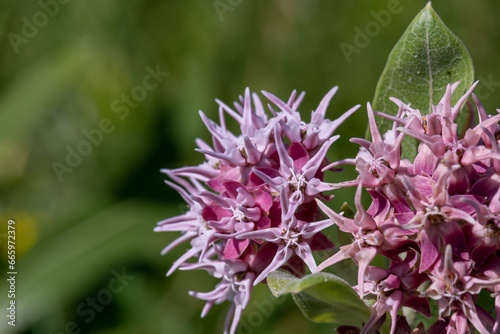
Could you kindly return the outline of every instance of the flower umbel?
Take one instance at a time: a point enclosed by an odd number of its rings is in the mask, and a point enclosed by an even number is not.
[[[201,118],[212,135],[212,146],[198,139],[199,152],[204,153],[205,161],[199,165],[163,171],[171,179],[165,182],[179,193],[188,205],[187,213],[159,222],[156,231],[175,231],[183,234],[164,249],[163,254],[188,240],[191,246],[167,271],[201,269],[221,280],[212,292],[189,292],[193,296],[206,301],[202,316],[215,304],[230,301],[232,305],[226,321],[225,333],[235,333],[240,318],[249,301],[253,286],[265,281],[271,272],[283,268],[298,277],[304,276],[307,270],[316,273],[345,260],[352,260],[357,267],[357,283],[352,288],[370,307],[370,316],[361,328],[342,326],[338,328],[357,333],[373,333],[379,329],[388,313],[391,318],[391,333],[410,333],[411,329],[401,313],[404,307],[431,318],[431,304],[437,304],[439,318],[425,333],[500,333],[500,125],[500,114],[489,116],[473,92],[476,83],[452,106],[451,97],[458,84],[448,85],[442,100],[426,114],[393,97],[399,110],[395,117],[374,110],[366,104],[371,140],[352,138],[361,147],[356,157],[330,163],[326,157],[328,150],[339,137],[332,132],[360,106],[350,109],[335,121],[326,119],[326,109],[337,88],[330,90],[313,113],[309,123],[304,122],[298,109],[304,95],[293,92],[286,103],[268,92],[262,92],[273,104],[268,106],[272,117],[266,113],[259,97],[247,89],[233,110],[219,100],[219,125],[200,112]],[[324,192],[356,186],[354,202],[356,213],[349,217],[330,208],[325,202],[334,196]],[[324,181],[324,172],[344,164],[355,166],[359,176],[354,180],[332,184]],[[470,96],[473,101],[467,111],[477,111],[479,124],[467,123],[460,130],[456,117]],[[351,238],[337,249],[322,231],[333,225]],[[417,155],[411,160],[401,158],[405,138],[412,137],[419,142]],[[497,314],[476,304],[480,293],[491,295]],[[385,133],[380,133],[375,115],[390,119],[394,125]],[[333,255],[318,265],[312,252],[334,248]],[[240,126],[241,134],[231,134],[226,123],[227,114]],[[369,193],[370,205],[366,210],[362,202],[363,193]],[[375,266],[375,258],[383,258],[383,265]],[[413,332],[423,333],[420,324]]]
[[[202,314],[203,317],[214,304],[230,301],[232,306],[227,318],[225,332],[234,334],[243,309],[247,306],[253,286],[265,280],[270,272],[280,268],[286,268],[298,275],[304,275],[307,266],[311,271],[317,268],[312,251],[332,248],[334,244],[320,232],[334,223],[330,219],[317,221],[317,206],[314,198],[329,199],[323,192],[335,189],[323,181],[322,169],[327,163],[326,154],[332,144],[340,136],[331,136],[336,128],[360,106],[353,107],[334,122],[326,118],[326,109],[337,88],[336,86],[326,95],[312,115],[311,123],[302,122],[298,109],[304,94],[297,96],[295,91],[286,103],[269,93],[263,92],[276,107],[270,107],[272,117],[268,116],[259,97],[246,89],[244,96],[240,98],[241,104],[235,102],[235,111],[219,100],[219,124],[215,123],[200,111],[201,118],[212,135],[212,147],[198,138],[198,152],[205,154],[206,161],[199,165],[163,171],[172,181],[165,182],[179,192],[188,205],[188,212],[159,222],[156,231],[179,231],[183,234],[164,249],[164,254],[183,242],[190,241],[191,248],[175,262],[167,274],[171,274],[178,268],[183,270],[202,269],[222,280],[211,293],[191,292],[190,294],[207,302]],[[236,135],[230,132],[226,124],[226,114],[240,125],[241,134]],[[195,257],[196,262],[187,262]]]
[[[392,318],[391,334],[397,331],[397,316],[401,306],[406,306],[426,316],[430,316],[429,301],[438,300],[440,321],[429,329],[429,333],[468,333],[476,330],[480,333],[498,333],[500,329],[500,313],[494,319],[491,313],[476,304],[477,295],[483,290],[489,291],[495,298],[497,311],[500,307],[498,295],[500,289],[499,272],[500,237],[499,220],[500,215],[499,132],[500,113],[489,117],[473,92],[476,82],[453,107],[450,98],[458,84],[448,85],[442,100],[426,115],[397,99],[392,99],[399,107],[398,116],[391,116],[372,111],[371,106],[367,106],[372,142],[362,139],[351,139],[362,146],[356,160],[349,159],[329,165],[326,169],[342,164],[354,164],[359,174],[356,180],[332,185],[336,187],[358,186],[356,194],[356,216],[352,219],[341,216],[320,202],[320,207],[342,231],[352,235],[353,242],[340,248],[338,252],[318,266],[317,270],[322,270],[341,260],[352,259],[358,266],[358,284],[356,288],[361,296],[376,296],[377,301],[372,307],[372,316],[360,333],[366,333],[380,326],[378,320],[388,311]],[[467,124],[460,132],[456,119],[464,103],[471,95],[478,113],[479,125]],[[420,141],[417,155],[413,161],[401,159],[401,144],[404,134]],[[384,134],[380,134],[373,114],[385,117],[394,122],[393,128]],[[369,265],[376,255],[382,255],[391,262],[388,270]],[[371,196],[372,204],[365,212],[360,201],[363,187]],[[423,282],[432,282],[423,294],[420,289]],[[394,271],[398,267],[406,269]]]

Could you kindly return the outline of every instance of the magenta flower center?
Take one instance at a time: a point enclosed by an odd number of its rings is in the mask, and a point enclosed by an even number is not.
[[[302,243],[302,238],[301,234],[297,228],[292,228],[288,229],[284,228],[281,236],[282,242],[287,247],[294,247],[298,246],[301,241]]]
[[[445,220],[438,207],[436,206],[430,206],[432,207],[428,207],[424,208],[425,217],[430,224],[434,226],[436,226],[442,224]]]
[[[307,181],[303,174],[297,174],[292,171],[292,175],[290,177],[288,181],[292,191],[301,190],[299,191],[304,191],[305,188],[307,184]]]
[[[364,230],[360,230],[354,237],[360,247],[379,246],[383,243],[384,239],[384,237],[381,232],[377,230],[369,231]]]
[[[487,237],[491,237],[498,236],[500,241],[500,228],[495,222],[492,218],[490,221],[488,221],[485,227],[484,235]]]
[[[369,170],[374,176],[378,178],[381,175],[385,174],[384,170],[391,169],[390,165],[389,164],[384,158],[380,157],[371,161]]]
[[[246,216],[239,208],[234,208],[236,209],[232,209],[233,214],[233,218],[237,221],[242,222],[247,221],[247,217]]]
[[[318,130],[318,126],[314,124],[306,124],[303,120],[300,125],[301,133],[305,135],[306,134],[309,132],[314,132],[312,131]]]

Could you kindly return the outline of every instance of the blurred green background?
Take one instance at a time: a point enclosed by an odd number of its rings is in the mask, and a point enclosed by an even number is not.
[[[0,11],[0,221],[2,275],[0,333],[221,333],[228,303],[215,307],[204,320],[198,318],[204,303],[187,295],[188,290],[209,291],[218,283],[203,272],[177,272],[167,279],[164,275],[174,260],[188,248],[184,244],[163,258],[159,253],[177,234],[152,233],[158,220],[182,213],[185,206],[177,194],[166,186],[158,169],[200,164],[202,156],[193,151],[195,137],[211,140],[198,115],[199,109],[216,119],[216,97],[230,105],[248,86],[254,91],[267,90],[286,100],[293,89],[308,92],[301,108],[307,118],[331,86],[341,86],[326,115],[332,119],[358,103],[364,106],[336,131],[343,136],[329,151],[330,160],[354,156],[358,147],[347,142],[350,136],[363,137],[366,126],[365,103],[370,101],[390,50],[426,1],[395,0],[333,1],[277,0],[268,1],[230,0],[211,1],[109,0],[58,0],[27,1],[1,0]],[[483,80],[477,92],[491,114],[500,104],[500,69],[499,65],[500,39],[499,1],[434,1],[434,9],[468,47],[475,65],[476,78]],[[332,333],[332,326],[309,323],[288,297],[270,304],[273,299],[264,284],[255,289],[253,298],[243,316],[242,333]],[[6,238],[8,218],[16,220],[17,279],[16,301],[17,309],[16,328],[7,325],[7,259]],[[399,11],[361,46],[355,42],[357,27],[362,30],[390,5]],[[337,192],[331,206],[338,208],[344,200],[352,202],[352,189]],[[151,69],[165,73],[153,89],[154,81],[142,82]],[[347,59],[338,45],[343,42],[359,49]],[[121,288],[109,293],[117,275],[125,274]],[[344,180],[356,177],[351,169],[329,179]],[[82,143],[91,132],[96,143],[89,147]],[[68,158],[68,152],[80,149],[86,156]],[[127,94],[136,99],[126,102]]]

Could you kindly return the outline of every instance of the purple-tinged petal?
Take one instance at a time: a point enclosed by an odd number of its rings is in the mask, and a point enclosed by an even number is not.
[[[383,142],[383,140],[378,128],[373,112],[373,110],[370,103],[367,103],[367,111],[369,123],[369,126],[372,139],[372,142],[375,143]]]
[[[461,209],[454,207],[449,206],[445,206],[441,208],[441,212],[445,215],[450,219],[456,221],[463,221],[467,222],[471,224],[475,224],[477,222],[476,221],[472,216],[465,212]]]
[[[257,202],[257,199],[243,187],[240,187],[236,189],[237,194],[236,197],[236,202],[243,206],[252,207],[256,205],[261,205],[261,203]],[[268,210],[263,210],[266,211]]]
[[[233,304],[228,312],[226,316],[225,323],[223,334],[235,334],[237,329],[237,326],[240,320],[242,312],[242,309]],[[232,319],[232,323],[231,324],[231,319]]]
[[[419,297],[411,293],[406,293],[404,294],[403,295],[402,302],[402,306],[409,307],[420,313],[426,317],[429,318],[432,316],[430,303],[429,302],[427,298],[423,297]]]
[[[304,262],[308,267],[311,272],[312,272],[317,268],[316,263],[312,254],[312,251],[308,243],[302,242],[295,248],[295,252]]]
[[[298,143],[293,143],[289,146],[288,151],[289,157],[293,160],[293,164],[295,171],[300,171],[307,162],[309,159],[308,153],[307,151],[302,144]]]
[[[397,318],[397,314],[401,304],[402,294],[403,293],[399,290],[393,292],[390,296],[386,298],[386,307],[390,308],[389,310],[391,317],[391,329],[390,334],[394,334],[396,331]]]
[[[383,307],[376,307],[379,305],[376,305],[370,309],[370,317],[366,323],[363,327],[360,332],[360,334],[374,334],[379,333],[377,329],[385,322],[385,317],[386,309]],[[352,333],[348,331],[347,331],[348,334]]]
[[[242,121],[240,129],[241,129],[241,133],[246,136],[251,136],[253,137],[255,133],[255,128],[253,124],[252,114],[251,101],[250,91],[248,87],[245,90],[244,102],[243,111],[243,121]]]
[[[324,96],[319,105],[317,109],[311,113],[311,123],[319,125],[320,124],[324,121],[325,114],[328,107],[332,98],[338,90],[338,86],[335,86]]]
[[[297,110],[302,101],[305,96],[305,91],[302,91],[297,97],[292,99],[291,96],[289,102],[288,100],[288,105],[290,105],[292,109],[293,110]]]
[[[383,117],[397,124],[404,126],[408,123],[408,120],[400,117],[391,115],[381,112],[377,111],[373,111],[374,115]],[[390,99],[392,99],[391,97]]]
[[[347,233],[351,233],[356,234],[360,228],[356,225],[355,225],[352,219],[348,219],[337,213],[322,202],[316,198],[316,202],[321,210],[338,226],[340,230]]]
[[[336,130],[339,125],[341,124],[350,116],[362,106],[359,104],[351,108],[339,117],[333,121],[328,125],[329,130],[327,131],[329,132],[328,136],[330,136],[332,132]]]
[[[181,187],[167,180],[163,181],[169,186],[178,192],[181,196],[188,204],[192,205],[193,202],[189,194]]]
[[[233,110],[229,107],[223,102],[218,99],[215,99],[216,103],[233,118],[240,124],[244,121],[243,120],[242,116]]]
[[[221,174],[215,177],[208,181],[207,180],[207,185],[212,189],[218,192],[222,192],[226,189],[223,186],[223,182],[229,180],[239,180],[243,177],[241,177],[241,172],[240,168],[231,168],[233,167],[225,169],[221,168]]]
[[[440,237],[436,229],[430,229],[428,230],[422,230],[420,234],[420,240],[419,244],[421,251],[421,261],[419,269],[419,274],[429,269],[436,261],[440,255],[438,250],[437,245],[439,245],[439,239]]]
[[[468,320],[472,323],[477,331],[481,334],[491,334],[491,326],[489,330],[484,326],[493,322],[490,316],[486,317],[487,313],[481,313],[482,317],[480,318],[477,310],[471,295],[466,293],[463,298],[466,303],[473,307],[462,307],[463,311]]]
[[[372,154],[374,153],[370,152],[370,147],[372,143],[369,141],[365,139],[361,138],[352,138],[348,140],[351,142],[357,144],[361,146],[371,153]]]
[[[428,329],[425,333],[428,334],[441,334],[445,333],[449,323],[450,319],[449,317],[442,317],[444,318],[437,319]]]
[[[256,207],[252,207],[248,208],[248,207],[239,206],[236,208],[245,215],[245,218],[248,218],[253,221],[257,221],[260,219],[261,215],[261,211],[260,209]]]
[[[200,253],[200,250],[195,248],[191,248],[174,262],[170,269],[168,271],[166,275],[166,276],[170,276],[174,271],[186,261],[191,258],[195,256],[199,253]]]
[[[241,233],[236,235],[236,239],[259,239],[264,240],[270,242],[276,243],[280,241],[281,231],[281,229],[277,228],[268,228],[270,229],[265,229],[247,232]]]
[[[325,219],[327,220],[323,220],[309,223],[304,223],[301,228],[301,234],[304,239],[309,239],[319,232],[333,225],[333,221],[329,219]]]
[[[377,253],[377,247],[363,247],[355,254],[354,258],[358,264],[358,282],[360,299],[364,297],[364,286],[363,284],[366,270],[368,266],[375,257]]]
[[[320,251],[324,250],[331,249],[335,246],[331,240],[324,234],[320,232],[318,232],[309,240],[308,241],[312,251]]]
[[[165,255],[166,254],[171,250],[177,246],[197,236],[197,233],[189,232],[188,232],[177,238],[173,241],[166,247],[161,251],[161,255]]]
[[[433,203],[439,207],[444,206],[447,200],[448,196],[448,189],[450,184],[449,180],[450,174],[460,168],[459,164],[451,167],[440,173],[437,181],[433,187],[432,190]]]
[[[264,91],[262,91],[262,94],[269,100],[282,110],[291,115],[295,114],[294,113],[294,111],[290,106],[274,95],[268,92]]]
[[[342,246],[339,251],[329,258],[321,263],[314,271],[315,272],[320,272],[324,269],[333,265],[343,260],[350,258],[349,251],[354,247],[351,243],[350,245]]]
[[[265,112],[264,107],[257,93],[252,93],[252,99],[254,103],[255,109],[255,113],[258,119],[266,120],[267,118],[267,116]],[[257,126],[261,127],[264,127],[265,124],[260,124]]]
[[[334,162],[330,164],[329,164],[321,170],[322,172],[338,167],[336,166],[347,165],[355,165],[356,163],[356,159],[348,158],[349,159],[345,159],[338,161]]]
[[[280,176],[278,177],[273,178],[267,174],[262,171],[262,168],[258,169],[253,169],[253,172],[267,184],[271,187],[277,191],[279,191],[281,185],[285,182],[284,178]]]
[[[444,240],[444,244],[450,245],[452,249],[454,254],[464,260],[469,260],[469,256],[466,239],[459,224],[453,221],[450,221],[440,224],[436,230],[441,234],[441,238]]]
[[[366,278],[368,282],[376,282],[381,281],[388,277],[390,273],[385,269],[378,267],[372,266],[368,266],[366,274]],[[373,283],[366,283],[365,284],[366,287],[366,284],[370,285],[371,284],[373,285]]]
[[[270,217],[265,216],[261,216],[259,220],[256,222],[255,223],[255,227],[257,230],[266,229],[271,227],[271,219],[268,218]]]
[[[223,253],[223,257],[221,257],[225,260],[230,260],[235,259],[241,256],[242,254],[248,246],[249,244],[249,239],[240,240],[238,239],[229,239],[226,243]]]
[[[260,161],[261,157],[261,154],[252,142],[249,137],[245,136],[243,136],[244,144],[245,144],[245,148],[244,152],[246,156],[246,160],[251,164],[256,164]]]
[[[418,151],[417,155],[414,162],[414,173],[418,175],[431,175],[434,171],[439,160],[438,158],[431,150],[427,145],[420,145]]]
[[[355,198],[355,203],[356,213],[354,219],[354,223],[363,229],[368,230],[375,230],[377,227],[375,220],[366,212],[362,204],[361,200],[362,192],[362,188],[361,184],[359,184],[356,191]]]
[[[497,292],[495,299],[495,305],[496,319],[493,328],[493,332],[496,333],[500,331],[500,294]]]
[[[252,197],[251,195],[244,187],[240,182],[237,182],[232,180],[222,181],[222,185],[224,188],[226,193],[231,199],[235,199],[238,195],[238,190],[243,191],[245,191],[245,198]],[[241,204],[244,204],[239,201],[237,201]]]
[[[440,160],[443,157],[446,149],[445,145],[443,144],[442,135],[437,135],[429,136],[418,132],[414,130],[400,127],[398,130],[406,134],[419,140],[423,143],[428,146],[435,156],[436,155]]]
[[[238,166],[244,166],[246,163],[245,159],[238,150],[234,149],[229,149],[227,152],[223,153],[218,153],[216,152],[199,149],[198,148],[194,150],[196,151],[203,154],[211,156],[224,161],[231,165]]]
[[[304,141],[305,146],[309,149],[312,149],[320,145],[330,137],[333,133],[345,120],[347,118],[358,109],[359,109],[360,105],[356,105],[356,106],[350,109],[337,119],[333,121],[325,120],[319,127],[319,132],[317,135],[317,139],[318,143],[315,145],[309,145],[305,142],[312,136],[306,136],[306,139]]]
[[[279,132],[278,128],[274,128],[274,133],[276,144],[277,150],[279,155],[281,172],[284,177],[285,178],[289,178],[292,174],[294,166],[292,158],[290,156],[285,148],[282,140],[279,134]]]
[[[489,289],[493,289],[496,287],[500,287],[500,277],[496,279],[482,279],[470,276],[465,276],[462,280],[464,290],[466,290],[473,294],[477,294],[484,288]]]
[[[255,205],[259,206],[263,212],[268,212],[271,208],[272,207],[274,202],[272,196],[266,191],[262,190],[257,192],[254,196],[255,201]],[[241,204],[245,205],[244,203]]]
[[[480,81],[477,81],[473,83],[469,89],[457,102],[453,108],[451,108],[451,116],[452,120],[455,120],[459,113],[462,107],[462,106],[471,94],[479,82]]]
[[[315,197],[316,195],[324,192],[333,190],[339,188],[329,183],[322,182],[319,178],[314,178],[308,182],[305,190],[305,194],[308,196]]]
[[[232,217],[232,213],[229,211],[218,206],[208,206],[204,208],[202,212],[202,216],[205,221],[218,221],[225,217]]]
[[[371,202],[369,209],[368,207],[367,213],[371,215],[373,217],[380,215],[385,217],[389,211],[390,210],[389,203],[386,197],[379,191],[373,189],[369,189],[367,190],[370,195],[372,199],[372,204]]]
[[[280,245],[277,251],[275,256],[271,262],[271,264],[258,275],[253,284],[255,286],[266,278],[270,272],[274,271],[278,269],[285,264],[294,252],[291,248]]]
[[[324,159],[329,148],[340,136],[337,135],[332,137],[325,142],[317,153],[304,165],[302,169],[304,177],[308,180],[312,179],[316,174]]]

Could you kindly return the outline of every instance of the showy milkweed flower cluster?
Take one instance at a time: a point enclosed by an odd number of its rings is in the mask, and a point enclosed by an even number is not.
[[[270,272],[283,267],[300,276],[304,275],[307,266],[311,272],[317,267],[312,252],[332,248],[334,244],[320,232],[334,223],[329,219],[316,221],[317,211],[316,198],[329,199],[322,192],[334,189],[331,185],[324,182],[322,168],[326,166],[326,154],[330,146],[340,136],[331,136],[337,127],[360,106],[353,107],[334,122],[325,118],[326,110],[338,87],[334,87],[323,99],[316,110],[311,113],[311,121],[305,124],[297,110],[304,96],[293,93],[286,103],[269,93],[262,92],[275,106],[268,105],[272,117],[268,116],[258,95],[247,90],[233,109],[219,100],[219,125],[210,120],[200,111],[201,118],[212,135],[212,146],[197,138],[198,151],[205,155],[206,161],[198,166],[163,171],[174,182],[166,181],[168,185],[177,190],[188,204],[189,210],[184,214],[159,222],[156,231],[183,231],[182,235],[163,250],[163,254],[180,244],[189,240],[191,248],[174,263],[166,275],[170,275],[177,268],[184,270],[203,269],[222,281],[209,293],[189,292],[193,296],[207,301],[201,317],[207,313],[213,304],[218,304],[228,300],[233,303],[226,321],[226,331],[235,332],[242,311],[248,304],[252,287],[265,279]],[[226,114],[240,125],[241,135],[230,133],[226,125]],[[197,258],[196,263],[187,263],[192,258]],[[234,319],[230,327],[231,315]]]
[[[214,305],[228,300],[233,304],[226,321],[226,331],[234,333],[242,311],[248,303],[252,287],[265,279],[270,272],[282,268],[300,276],[305,275],[306,267],[312,272],[318,272],[342,260],[351,259],[358,265],[358,284],[354,287],[362,298],[372,296],[377,299],[371,308],[371,316],[362,329],[349,329],[366,333],[375,329],[387,311],[392,317],[391,334],[396,331],[398,311],[404,306],[431,317],[430,300],[437,300],[439,319],[428,329],[428,333],[466,333],[474,328],[483,334],[500,332],[500,126],[500,114],[489,116],[472,92],[475,85],[452,107],[450,99],[458,83],[448,86],[442,100],[425,115],[397,99],[391,99],[400,108],[396,117],[374,111],[366,105],[372,141],[359,138],[350,139],[362,147],[355,158],[327,164],[326,152],[339,135],[332,136],[336,128],[360,106],[353,107],[334,122],[325,118],[326,109],[337,88],[331,90],[312,113],[310,123],[302,122],[298,108],[303,96],[294,92],[286,103],[268,93],[263,93],[275,106],[269,106],[272,117],[268,117],[258,96],[247,91],[233,110],[219,100],[219,125],[213,122],[200,112],[201,118],[213,136],[212,146],[198,139],[199,150],[207,160],[199,166],[164,171],[172,181],[165,181],[181,194],[190,209],[184,214],[160,222],[157,231],[183,231],[182,235],[165,249],[164,253],[189,240],[191,248],[173,264],[168,275],[178,268],[183,270],[202,269],[222,280],[211,293],[190,292],[189,294],[207,301],[202,316]],[[332,197],[324,192],[347,186],[357,186],[355,199],[356,215],[347,219],[323,203]],[[353,237],[351,244],[343,245],[333,256],[317,266],[311,252],[334,247],[321,231],[334,224]],[[354,165],[359,174],[356,180],[334,184],[324,183],[323,172],[345,164]],[[469,121],[460,137],[456,120],[461,108],[471,95],[479,118],[478,126]],[[496,318],[475,303],[476,297],[484,288],[495,298]],[[412,160],[400,158],[404,136],[415,138],[419,143],[417,156]],[[381,135],[375,120],[377,114],[394,122],[393,128]],[[242,135],[235,135],[226,128],[225,114],[239,122]],[[377,254],[390,259],[386,269],[369,265]],[[371,205],[366,211],[361,202],[363,188],[371,195]],[[330,219],[319,220],[320,208]]]
[[[348,163],[355,165],[359,175],[356,180],[343,183],[337,186],[357,186],[356,199],[356,214],[353,220],[344,218],[323,204],[322,208],[343,232],[351,233],[354,239],[352,244],[341,247],[338,252],[319,266],[318,271],[344,259],[351,258],[359,265],[357,289],[361,297],[371,293],[377,297],[370,317],[362,332],[367,332],[388,310],[392,318],[392,334],[395,330],[398,312],[402,306],[412,308],[426,316],[431,317],[429,299],[438,300],[439,320],[426,333],[473,333],[472,325],[482,334],[499,333],[500,311],[500,247],[500,157],[498,143],[500,136],[500,115],[488,116],[484,108],[472,92],[476,84],[452,107],[451,96],[458,83],[448,86],[440,102],[426,115],[397,99],[392,99],[399,107],[397,117],[376,113],[395,122],[393,128],[382,136],[379,132],[371,105],[367,105],[369,124],[372,141],[356,138],[350,140],[361,145],[357,158],[333,164]],[[465,129],[463,137],[459,137],[456,120],[461,108],[472,93],[480,124]],[[497,317],[496,322],[490,314],[474,303],[475,299],[482,289],[487,289],[495,297]],[[403,136],[411,136],[419,141],[418,153],[413,161],[401,158]],[[391,260],[387,270],[369,265],[378,253]],[[361,192],[364,187],[372,197],[372,203],[366,212],[361,203]],[[422,286],[429,286],[421,292]]]

